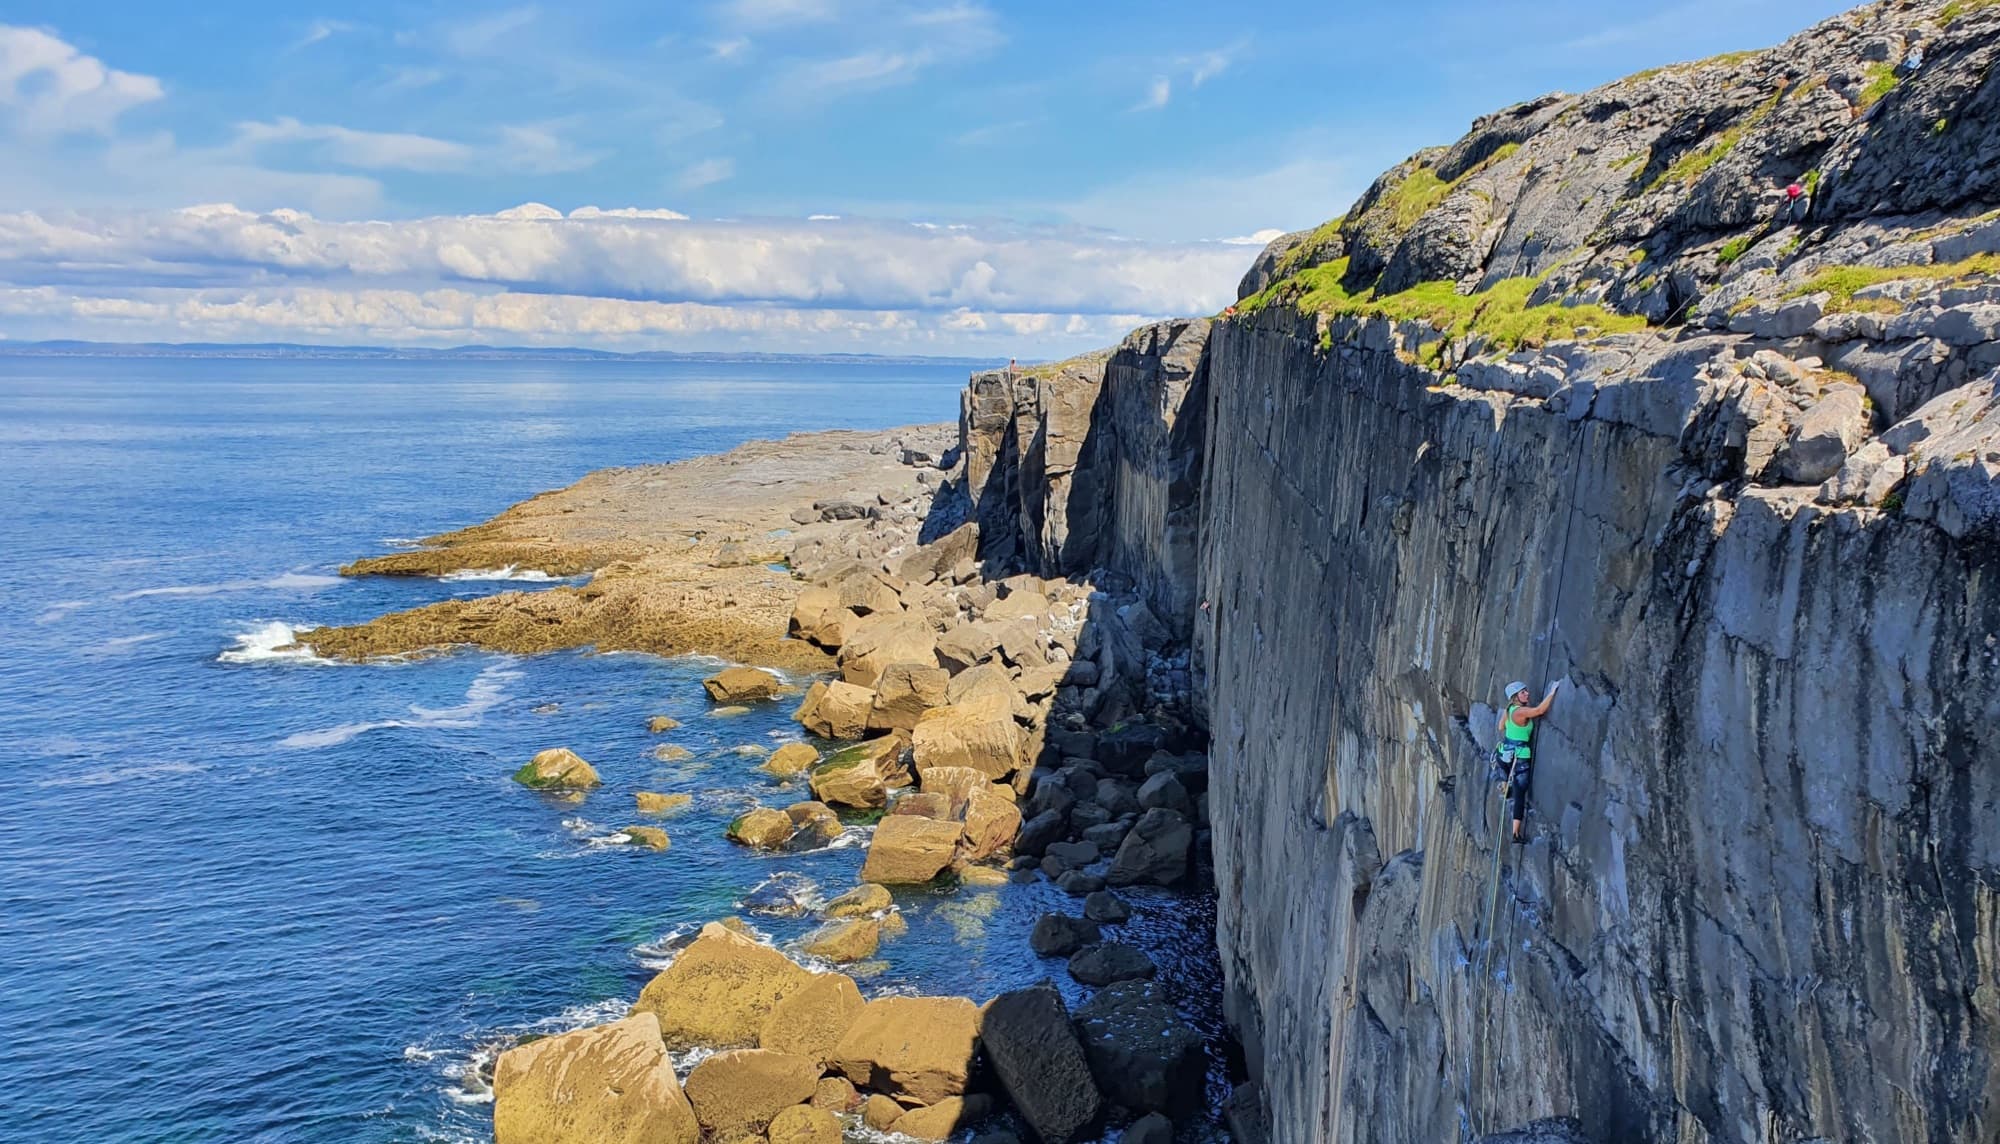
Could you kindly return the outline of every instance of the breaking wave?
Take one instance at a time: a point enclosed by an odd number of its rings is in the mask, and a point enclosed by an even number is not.
[[[293,734],[280,741],[280,746],[295,749],[311,749],[337,745],[369,731],[393,728],[466,728],[478,725],[485,712],[505,701],[507,681],[521,677],[521,672],[504,661],[484,668],[467,688],[463,703],[449,707],[431,708],[413,704],[409,708],[412,717],[378,721],[345,724],[330,728]]]

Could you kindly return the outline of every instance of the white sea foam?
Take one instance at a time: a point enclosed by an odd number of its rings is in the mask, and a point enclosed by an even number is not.
[[[470,581],[524,581],[549,582],[564,579],[536,569],[522,569],[515,565],[507,565],[497,569],[463,569],[444,574],[439,579],[449,582]]]
[[[113,638],[80,649],[80,654],[96,657],[115,656],[139,645],[167,637],[173,632],[153,632]]]
[[[64,775],[44,780],[37,785],[44,787],[85,786],[102,786],[135,780],[204,772],[210,768],[189,762],[163,762],[104,768],[72,775]]]
[[[235,636],[236,646],[219,654],[218,662],[237,664],[276,662],[330,664],[336,662],[319,657],[311,648],[297,643],[297,635],[318,625],[295,625],[281,621],[267,621]]]
[[[412,717],[387,720],[346,724],[319,730],[295,733],[280,741],[280,746],[295,749],[314,749],[340,744],[369,731],[393,728],[466,728],[478,725],[485,713],[506,700],[505,682],[520,677],[521,672],[512,668],[511,661],[503,661],[484,668],[469,685],[463,702],[452,707],[431,708],[413,704],[409,708]]]
[[[87,605],[91,601],[83,600],[73,600],[69,601],[60,601],[47,606],[37,617],[36,624],[49,624],[60,620],[70,612]]]
[[[120,594],[114,598],[120,601],[151,597],[205,596],[231,592],[261,590],[313,592],[342,583],[339,576],[303,573],[293,571],[263,580],[240,580],[203,584],[168,586],[140,589]]]

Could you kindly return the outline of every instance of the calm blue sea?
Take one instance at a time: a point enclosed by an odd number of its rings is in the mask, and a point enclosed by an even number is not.
[[[963,368],[937,365],[0,359],[0,945],[0,1139],[11,1141],[472,1141],[490,1139],[490,1110],[476,1067],[510,1037],[619,1016],[674,938],[726,913],[774,873],[808,879],[834,893],[853,883],[860,847],[760,858],[721,841],[722,825],[754,799],[790,802],[734,748],[793,737],[783,705],[731,720],[710,717],[697,682],[713,665],[646,656],[563,653],[524,658],[469,652],[402,665],[335,666],[273,651],[297,627],[350,622],[437,599],[540,586],[532,582],[338,579],[338,563],[470,522],[600,467],[677,459],[799,429],[884,426],[954,418]],[[1035,915],[1073,902],[1044,885],[906,896],[912,932],[886,948],[863,989],[989,995],[1062,970],[1026,949]],[[1191,995],[1214,984],[1206,906],[1139,894],[1136,936],[1189,963],[1176,977]],[[600,768],[607,785],[573,806],[521,789],[506,776],[537,749],[569,745]],[[665,822],[674,842],[667,855],[607,844],[641,788],[694,794],[693,810]],[[807,921],[755,919],[780,944],[804,933]],[[690,762],[658,763],[650,750],[668,740],[695,751]],[[682,719],[681,731],[651,737],[644,724],[655,713]]]

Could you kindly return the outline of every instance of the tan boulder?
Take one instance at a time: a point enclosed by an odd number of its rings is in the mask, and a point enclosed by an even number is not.
[[[850,563],[843,569],[829,575],[829,585],[835,593],[838,605],[864,617],[875,614],[896,612],[900,607],[899,591],[903,582],[857,563]]]
[[[873,956],[879,945],[879,926],[873,918],[849,918],[829,921],[804,939],[800,947],[803,952],[838,964],[859,961]]]
[[[965,1092],[977,1046],[979,1010],[969,999],[949,997],[897,997],[878,998],[865,1004],[834,1051],[833,1066],[859,1087],[931,1105]]]
[[[1016,685],[1006,668],[996,663],[986,663],[968,669],[954,676],[947,690],[947,704],[969,703],[982,697],[991,696],[1004,700],[1011,706],[1019,695]]]
[[[933,793],[907,792],[898,797],[890,807],[888,813],[894,815],[917,815],[947,821],[951,816],[951,803],[945,795]]]
[[[996,600],[985,608],[981,616],[988,620],[1004,620],[1031,619],[1038,624],[1047,619],[1052,607],[1051,602],[1040,588],[1029,585],[1013,587],[1006,596]]]
[[[1023,824],[1023,817],[1016,803],[1011,799],[1000,795],[992,783],[973,791],[965,808],[960,856],[963,860],[974,861],[992,856],[1011,847]]]
[[[810,1106],[837,1114],[849,1112],[861,1103],[859,1094],[852,1084],[843,1077],[827,1076],[820,1081],[810,1102]]]
[[[902,936],[908,932],[908,924],[903,915],[900,911],[891,911],[877,919],[880,935],[885,940]]]
[[[959,868],[958,877],[961,885],[975,887],[996,887],[1008,884],[1009,878],[1006,871],[987,866],[970,865]]]
[[[732,821],[726,829],[726,836],[731,840],[759,849],[776,849],[790,842],[796,830],[791,818],[783,811],[760,807],[751,810]]]
[[[863,1122],[869,1127],[886,1133],[906,1110],[892,1098],[879,1094],[870,1094],[863,1107]]]
[[[862,738],[866,734],[868,720],[875,694],[871,689],[837,680],[815,682],[808,690],[793,718],[808,731],[825,738],[850,740]]]
[[[811,981],[778,1002],[764,1021],[757,1041],[760,1048],[808,1057],[823,1063],[830,1059],[834,1049],[865,1003],[853,979],[839,972],[814,975]]]
[[[696,1144],[700,1134],[696,1117],[677,1079],[656,1019],[651,1013],[639,1013],[624,1019],[530,1042],[500,1054],[493,1075],[494,1144]]]
[[[798,1105],[780,1111],[771,1121],[766,1134],[770,1144],[841,1144],[843,1137],[841,1121],[831,1112],[817,1105]],[[814,1099],[818,1099],[817,1090]]]
[[[822,910],[823,916],[830,918],[870,916],[893,907],[893,897],[885,887],[871,883],[864,883],[828,902]]]
[[[638,825],[626,826],[622,831],[628,838],[631,844],[647,848],[660,853],[670,848],[670,840],[666,831],[657,827]]]
[[[687,794],[675,794],[641,791],[635,793],[635,800],[638,812],[644,814],[663,815],[682,809],[691,804],[692,796]]]
[[[843,834],[844,828],[836,812],[822,801],[802,801],[786,808],[785,813],[797,830],[792,841],[801,846],[826,844]]]
[[[813,975],[778,951],[713,922],[671,964],[644,987],[633,1011],[655,1014],[665,1044],[677,1051],[698,1046],[721,1048],[755,1045],[775,1004],[812,981]]]
[[[891,1131],[919,1140],[940,1142],[948,1140],[958,1128],[970,1126],[985,1118],[991,1111],[990,1100],[983,1095],[976,1094],[963,1097],[950,1097],[936,1103],[908,1111],[892,1125]]]
[[[596,769],[567,748],[552,748],[538,753],[512,775],[516,782],[534,789],[545,790],[591,790],[602,784]]]
[[[919,770],[919,790],[943,796],[951,807],[950,817],[960,817],[973,792],[993,785],[985,774],[973,768],[958,766],[935,766]]]
[[[818,1062],[810,1058],[762,1049],[740,1049],[712,1055],[690,1070],[684,1088],[700,1127],[719,1138],[732,1138],[747,1133],[761,1133],[781,1110],[803,1103],[811,1097],[823,1070]]]
[[[1021,738],[1008,701],[995,696],[982,697],[927,712],[912,734],[912,745],[918,771],[938,766],[967,766],[995,780],[1006,778],[1018,767]]]
[[[713,717],[731,718],[749,714],[753,709],[746,705],[734,704],[713,707],[709,713]]]
[[[664,762],[684,761],[693,757],[693,752],[682,746],[675,744],[663,744],[654,748],[653,755],[655,759]]]
[[[893,663],[884,668],[875,684],[875,697],[869,720],[869,728],[877,730],[897,729],[907,731],[912,729],[925,711],[946,704],[950,674],[933,662],[920,663]]]
[[[787,779],[795,777],[812,767],[818,760],[818,752],[809,744],[801,742],[792,742],[779,747],[765,760],[760,769],[776,777]]]
[[[931,881],[953,863],[962,829],[960,824],[916,816],[888,816],[880,820],[873,835],[861,874],[864,881],[886,884],[911,884]]]
[[[897,736],[889,735],[850,746],[834,753],[814,767],[809,776],[810,786],[816,798],[825,803],[861,808],[883,807],[887,802],[888,790],[905,782],[907,777],[900,763],[903,741]]]
[[[749,667],[731,666],[703,680],[703,686],[711,699],[719,703],[738,704],[772,698],[778,693],[781,684],[778,678],[769,672]]]
[[[648,724],[649,733],[658,734],[679,728],[682,724],[676,719],[663,715],[651,717]]]
[[[788,627],[788,633],[828,650],[837,650],[840,645],[842,621],[849,615],[841,605],[838,593],[829,588],[813,586],[803,589],[796,601]]]
[[[897,611],[871,615],[858,622],[849,632],[838,657],[844,682],[873,689],[886,668],[897,663],[931,664],[936,662],[934,633],[921,618]]]

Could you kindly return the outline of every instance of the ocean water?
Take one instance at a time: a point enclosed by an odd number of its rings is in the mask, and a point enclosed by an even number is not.
[[[340,579],[338,564],[489,515],[598,467],[678,459],[800,429],[886,426],[954,418],[963,368],[941,365],[0,359],[0,781],[0,1139],[11,1141],[474,1141],[490,1139],[490,1106],[479,1068],[512,1038],[617,1017],[681,939],[775,876],[829,897],[853,884],[867,830],[812,854],[755,855],[722,840],[723,824],[754,801],[793,802],[738,749],[797,737],[781,702],[733,719],[712,716],[697,682],[714,664],[631,654],[514,657],[470,651],[404,664],[335,665],[276,650],[298,628],[353,621],[439,599],[549,586],[536,580]],[[1025,937],[1038,913],[1076,903],[1046,885],[901,894],[912,929],[859,972],[864,990],[987,995],[1050,975],[1076,995],[1059,962],[1034,958]],[[1188,1011],[1216,1037],[1211,907],[1202,901],[1138,892],[1132,938],[1157,951]],[[538,749],[570,746],[601,770],[606,786],[574,804],[519,788],[507,776]],[[665,855],[616,844],[639,789],[691,793],[693,808],[663,822],[673,841]],[[804,935],[811,921],[748,915],[781,946]],[[664,764],[651,751],[665,741],[688,747],[694,759]],[[680,718],[682,729],[654,737],[644,725],[656,713]]]

